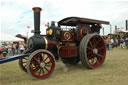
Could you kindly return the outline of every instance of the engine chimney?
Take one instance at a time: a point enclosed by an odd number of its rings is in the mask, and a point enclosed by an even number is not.
[[[39,7],[35,7],[33,8],[34,14],[34,35],[40,35],[40,11],[43,10]]]

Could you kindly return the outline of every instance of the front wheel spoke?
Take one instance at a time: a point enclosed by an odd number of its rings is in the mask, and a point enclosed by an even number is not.
[[[41,69],[43,73],[44,76],[45,72],[43,68],[41,68]]]
[[[34,57],[34,60],[39,64],[41,63],[38,61],[39,60]]]
[[[47,57],[43,60],[45,61],[49,58]]]
[[[44,57],[40,54],[40,62],[43,61]]]
[[[51,65],[47,64],[44,66],[51,67]]]
[[[31,68],[33,72],[36,68],[36,67],[30,66],[30,70]]]
[[[35,72],[36,72],[41,68],[37,67],[34,69],[32,70]]]
[[[39,71],[38,75],[40,76],[42,70],[40,68]]]
[[[31,64],[31,67],[34,72],[38,71],[40,67],[39,65]]]
[[[50,62],[44,63],[46,64],[50,64],[52,62],[48,61]]]
[[[45,67],[43,68],[47,70],[48,73],[50,71]]]

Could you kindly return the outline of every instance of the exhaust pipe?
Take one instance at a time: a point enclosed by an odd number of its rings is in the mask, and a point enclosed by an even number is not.
[[[40,35],[40,11],[43,10],[39,7],[35,7],[33,8],[34,14],[34,35]]]

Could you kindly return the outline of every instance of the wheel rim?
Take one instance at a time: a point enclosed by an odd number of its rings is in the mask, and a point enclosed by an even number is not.
[[[21,69],[22,70],[25,72],[27,72],[27,62],[29,57],[29,51],[27,48],[24,52],[24,54],[28,54],[28,56],[27,56],[23,58],[19,59],[19,66]]]
[[[27,66],[28,57],[25,57],[19,60],[19,65],[24,72],[27,72],[26,66]]]
[[[40,51],[42,52],[39,52],[32,57],[30,61],[29,68],[29,70],[32,76],[37,79],[43,79],[47,77],[53,72],[55,65],[55,61],[52,55],[51,55],[47,52],[43,51],[45,52]]]
[[[105,45],[103,40],[100,36],[96,35],[93,36],[87,41],[87,45],[85,46],[86,50],[87,62],[88,60],[89,65],[90,65],[94,68],[96,68],[102,65],[105,59],[106,54],[106,50]]]

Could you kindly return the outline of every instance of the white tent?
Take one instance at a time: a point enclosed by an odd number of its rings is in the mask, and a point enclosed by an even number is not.
[[[0,33],[0,42],[13,42],[24,41],[24,40],[10,35],[5,33]]]

